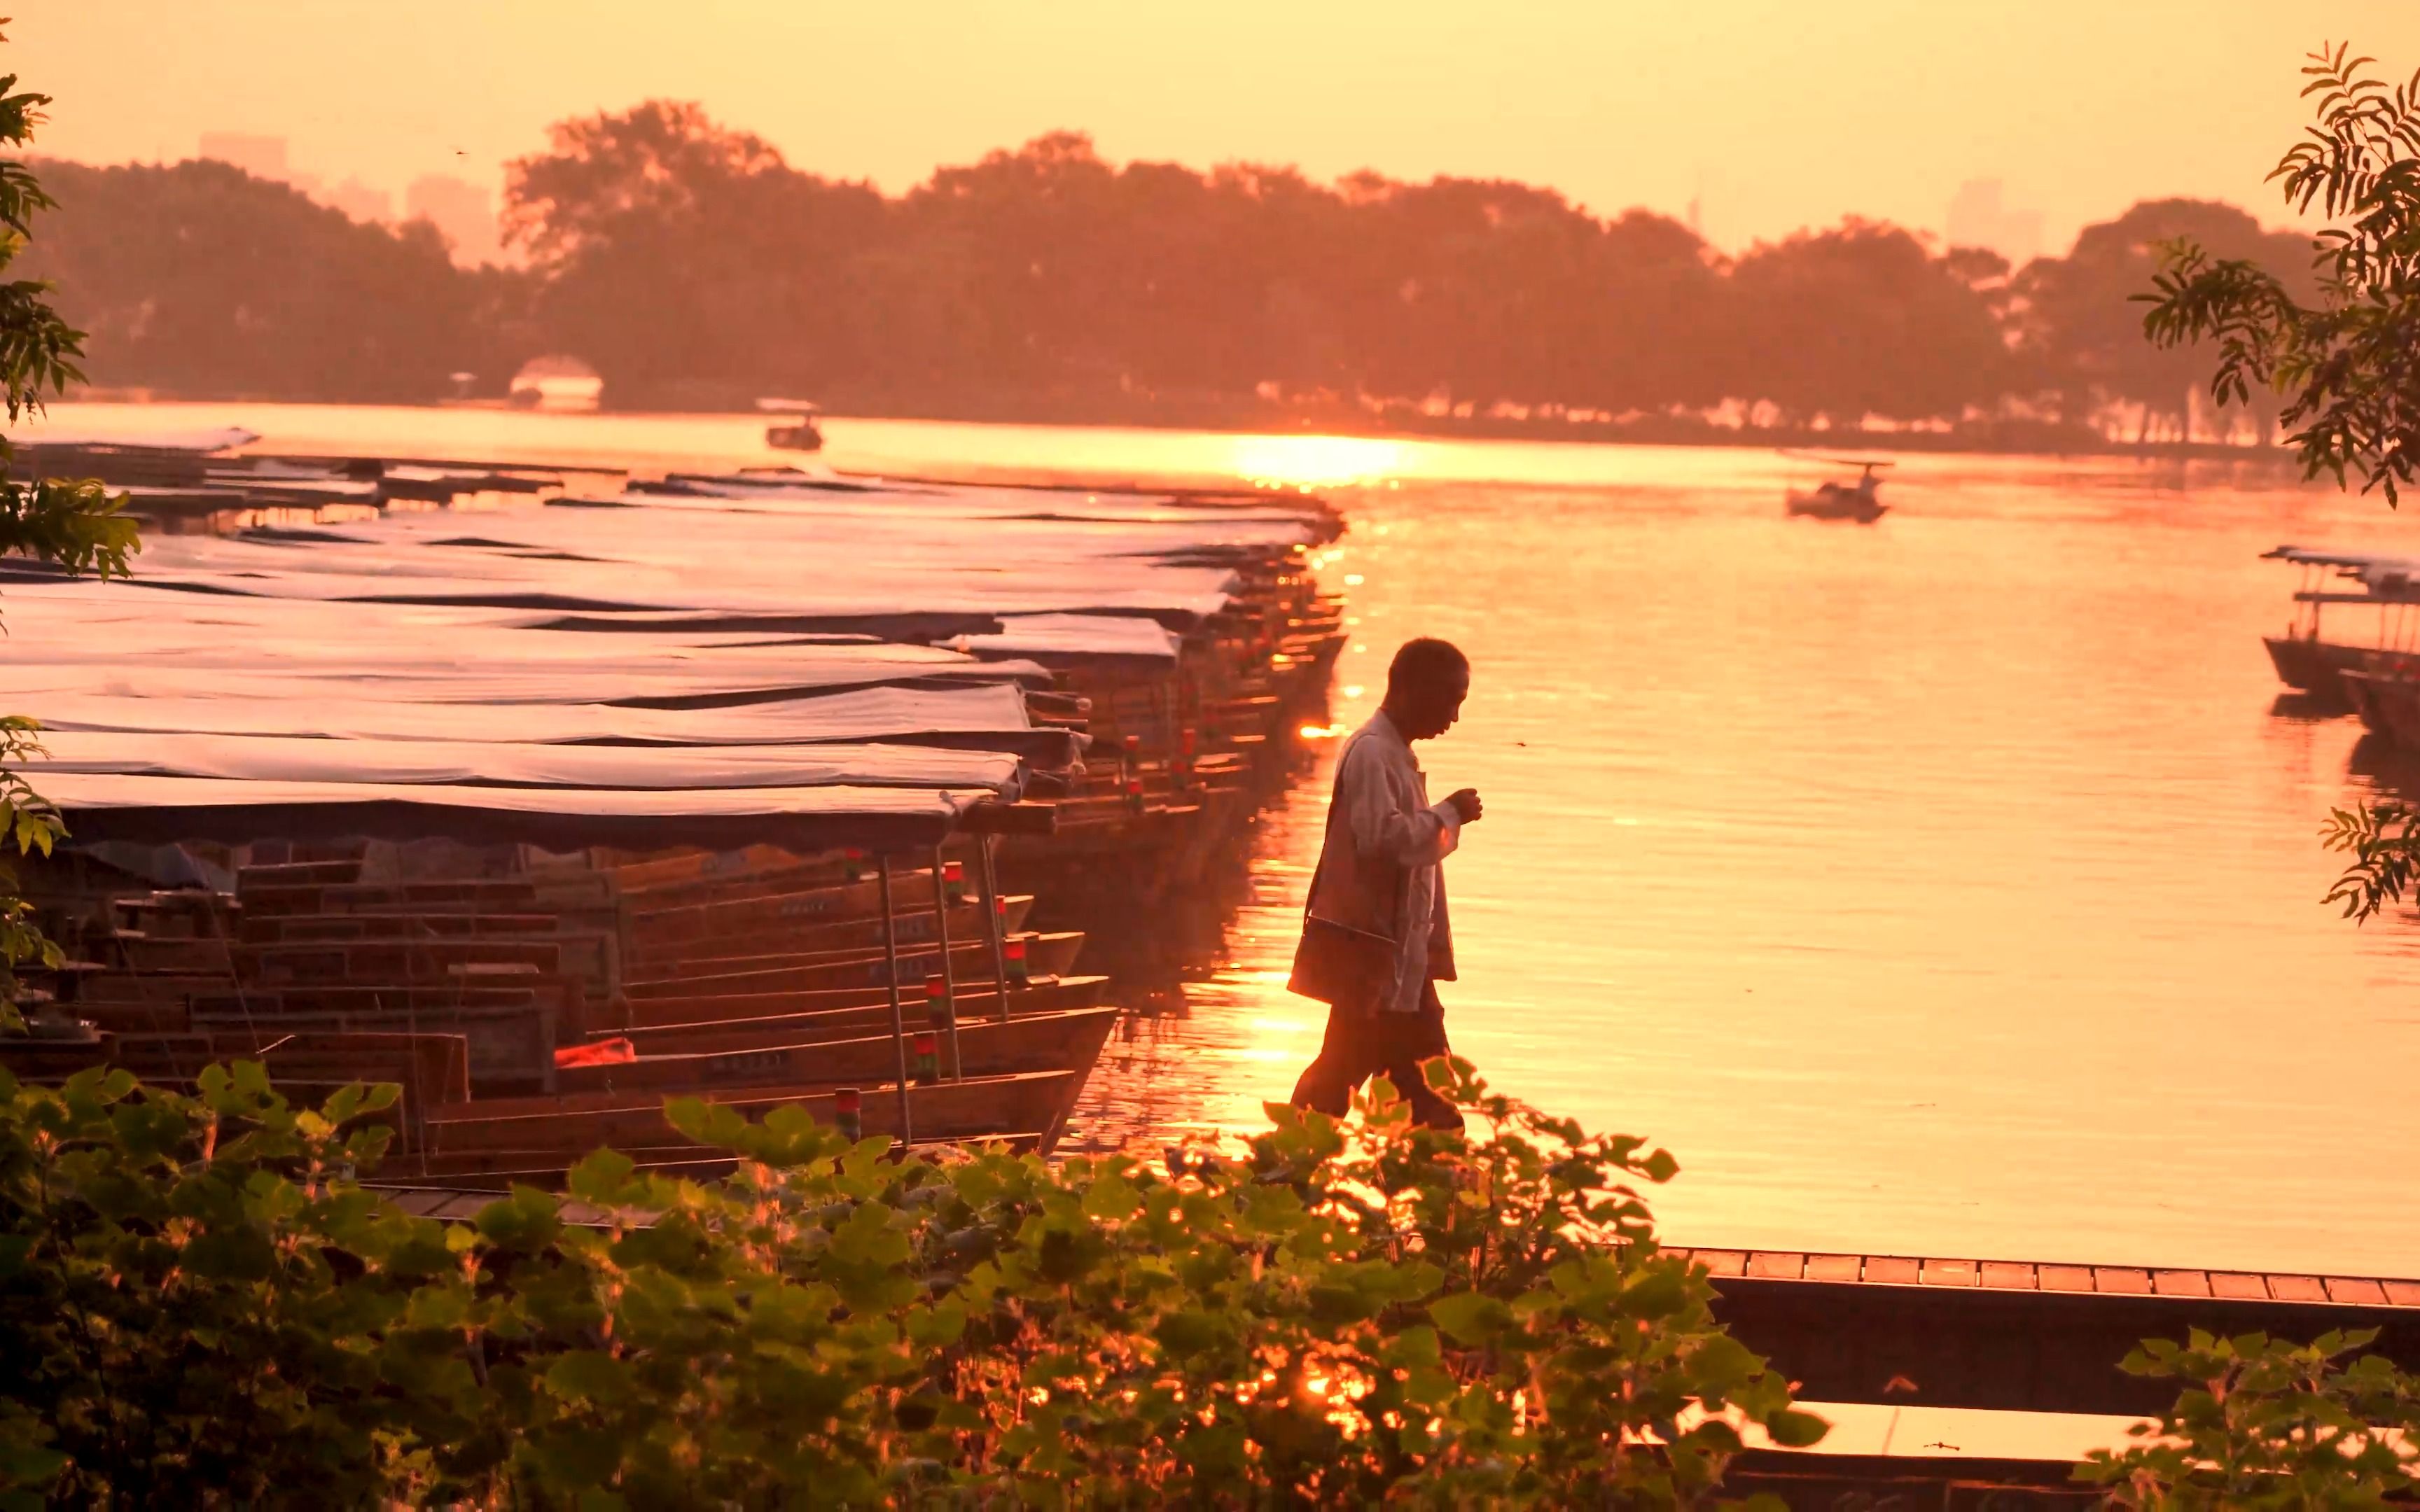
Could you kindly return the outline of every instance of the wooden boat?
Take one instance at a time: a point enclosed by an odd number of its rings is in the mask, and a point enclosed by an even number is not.
[[[742,924],[733,929],[695,933],[633,929],[633,945],[624,959],[624,970],[629,976],[671,975],[692,969],[691,963],[771,954],[794,955],[860,953],[883,949],[883,926],[879,914],[866,918],[764,925]],[[902,948],[927,945],[937,937],[935,915],[929,906],[894,916],[895,937]],[[952,941],[961,943],[986,937],[979,905],[970,903],[951,908],[947,921]],[[1034,901],[1032,894],[1017,894],[1001,899],[1004,933],[1019,933]]]
[[[2263,636],[2263,644],[2283,685],[2321,702],[2340,708],[2352,706],[2352,697],[2343,681],[2344,674],[2360,670],[2365,653],[2361,648],[2319,640],[2315,625],[2310,635]]]
[[[2391,740],[2395,737],[2388,725],[2382,705],[2373,690],[2373,683],[2382,679],[2365,668],[2350,667],[2338,672],[2337,681],[2344,699],[2366,729]]]
[[[753,958],[769,964],[731,964],[738,969],[706,972],[692,964],[677,976],[625,983],[625,992],[630,999],[774,992],[798,992],[887,985],[893,970],[889,955],[861,951],[837,958]],[[1029,974],[1060,975],[1050,967],[1072,965],[1085,937],[1080,931],[1015,936],[1010,944],[1024,944]],[[990,946],[986,941],[954,942],[948,956],[955,980],[966,982],[986,980],[994,973]],[[903,983],[920,993],[926,974],[940,970],[940,951],[927,947],[900,954],[898,966]]]
[[[609,1148],[661,1149],[691,1143],[667,1121],[662,1092],[639,1090],[581,1092],[532,1098],[483,1100],[430,1110],[422,1121],[424,1140],[414,1168],[391,1167],[390,1175],[431,1175],[510,1161],[521,1169],[562,1169],[592,1150]],[[930,1083],[908,1087],[907,1098],[914,1138],[961,1140],[1041,1132],[1045,1149],[1053,1141],[1082,1084],[1075,1072],[1061,1070]],[[820,1122],[834,1122],[836,1090],[830,1085],[706,1087],[691,1094],[758,1119],[778,1107],[798,1106]],[[866,1134],[899,1134],[899,1089],[893,1082],[861,1088],[862,1124]]]
[[[558,1072],[559,1091],[720,1087],[763,1082],[798,1086],[874,1084],[897,1076],[898,1046],[886,1026],[880,1033],[817,1039],[809,1031],[706,1029],[676,1037],[657,1033],[646,1036],[648,1044],[666,1046],[628,1062],[565,1068]],[[1116,1008],[1098,1007],[959,1023],[956,1033],[960,1069],[969,1078],[1036,1071],[1064,1070],[1087,1077],[1120,1013]],[[911,1033],[931,1032],[920,1011],[909,1020]]]
[[[441,1034],[457,1037],[465,1047],[469,1079],[479,1089],[542,1089],[552,1086],[560,1021],[553,1008],[532,1000],[503,1005],[462,1005],[383,1006],[375,1001],[376,988],[362,988],[366,998],[353,1007],[311,1007],[277,997],[196,998],[189,1012],[194,1027],[216,1033]]]
[[[617,896],[635,942],[654,937],[721,933],[749,928],[776,928],[854,919],[880,919],[881,889],[877,879],[835,880],[830,864],[793,863],[776,868],[659,882],[642,888],[624,888]],[[899,871],[893,872],[892,913],[900,918],[933,912],[934,889],[930,870]]]
[[[2355,673],[2378,673],[2379,658],[2410,659],[2386,645],[2401,625],[2395,610],[2420,603],[2420,563],[2381,555],[2305,548],[2288,545],[2263,553],[2264,559],[2288,562],[2302,569],[2300,585],[2292,595],[2293,612],[2284,633],[2262,637],[2264,648],[2282,684],[2321,707],[2362,713],[2372,729],[2382,729],[2363,707],[2364,693],[2350,681]],[[2323,636],[2323,622],[2328,606],[2366,607],[2379,609],[2376,648]]]
[[[564,1160],[560,1151],[479,1152],[392,1162],[378,1174],[380,1187],[402,1192],[416,1190],[414,1183],[442,1181],[447,1190],[501,1194],[516,1186],[560,1187],[572,1162]],[[731,1175],[738,1164],[735,1155],[707,1147],[682,1144],[622,1149],[617,1151],[632,1159],[636,1170],[659,1177],[704,1181]],[[912,1152],[934,1151],[965,1145],[999,1146],[1015,1154],[1041,1152],[1057,1135],[1032,1131],[962,1140],[926,1140],[920,1135],[908,1149]],[[394,1172],[408,1167],[412,1174],[398,1180]]]
[[[441,1033],[287,1031],[271,1029],[153,1034],[97,1033],[88,1039],[70,1040],[34,1036],[0,1038],[0,1063],[23,1081],[52,1084],[95,1065],[123,1066],[154,1085],[191,1086],[201,1067],[237,1057],[260,1060],[288,1095],[304,1096],[356,1082],[393,1081],[422,1105],[465,1103],[470,1099],[469,1058],[463,1036]]]
[[[2347,687],[2356,689],[2357,705],[2366,725],[2383,733],[2405,750],[2420,750],[2420,674],[2412,668],[2374,657],[2370,666],[2361,671],[2345,673]]]
[[[766,432],[766,444],[776,449],[813,452],[821,450],[824,439],[814,421],[820,413],[819,408],[806,401],[761,397],[757,402],[758,410],[780,418]]]
[[[760,993],[632,999],[623,1006],[622,1024],[611,1029],[594,1028],[591,1035],[633,1034],[648,1028],[795,1017],[805,1014],[855,1013],[859,1022],[887,1033],[891,1023],[888,989]],[[1011,1015],[1094,1006],[1109,978],[1095,974],[1058,978],[1039,977],[1024,987],[1012,986],[1007,999]],[[1000,997],[989,982],[959,985],[956,995],[958,1020],[999,1016]],[[903,1011],[910,1015],[922,1013],[922,992],[902,992]]]

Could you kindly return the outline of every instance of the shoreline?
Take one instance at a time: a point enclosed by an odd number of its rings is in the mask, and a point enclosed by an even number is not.
[[[1318,436],[1368,440],[1427,440],[1606,447],[1680,447],[1761,451],[1843,451],[2058,458],[2084,457],[2237,463],[2300,469],[2296,454],[2281,442],[2119,441],[2085,427],[2029,422],[1994,423],[1962,429],[1897,431],[1738,426],[1664,420],[1591,424],[1549,420],[1266,409],[1222,405],[1065,409],[1050,404],[902,404],[856,408],[843,402],[825,408],[825,420],[1141,430],[1233,436]],[[601,405],[594,409],[545,409],[485,399],[409,403],[245,393],[166,395],[154,392],[88,387],[60,401],[61,405],[157,406],[256,405],[587,416],[605,419],[726,419],[761,423],[767,418],[755,409]]]

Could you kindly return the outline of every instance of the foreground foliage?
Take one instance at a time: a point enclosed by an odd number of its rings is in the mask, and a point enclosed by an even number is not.
[[[2244,259],[2213,257],[2189,239],[2173,243],[2149,301],[2145,332],[2160,346],[2212,339],[2221,355],[2210,390],[2220,404],[2247,402],[2257,387],[2287,396],[2282,417],[2308,476],[2359,474],[2364,490],[2381,489],[2393,505],[2420,468],[2420,73],[2396,86],[2366,72],[2374,62],[2340,46],[2310,54],[2304,97],[2318,97],[2317,122],[2270,174],[2298,214],[2317,208],[2333,224],[2315,239],[2318,297],[2307,303],[2273,271]]]
[[[10,266],[26,248],[34,217],[56,205],[23,162],[0,159],[0,403],[9,423],[41,409],[44,397],[82,379],[83,334],[62,318],[50,301],[52,285],[40,280],[8,277]],[[123,577],[137,545],[135,523],[118,513],[123,498],[111,498],[98,482],[15,477],[14,448],[0,436],[0,556],[32,557],[69,573]],[[46,855],[66,831],[56,811],[7,765],[39,752],[36,721],[22,716],[0,717],[0,855]],[[0,863],[0,1034],[18,1025],[14,968],[31,962],[56,965],[60,952],[39,930],[5,863]],[[0,146],[20,149],[29,145],[50,97],[18,89],[16,75],[0,76]]]
[[[2269,270],[2244,258],[2216,257],[2190,238],[2171,241],[2150,294],[2144,332],[2161,347],[2211,340],[2220,353],[2209,388],[2219,405],[2282,397],[2282,418],[2307,476],[2332,475],[2341,487],[2354,476],[2395,506],[2420,469],[2420,72],[2395,85],[2368,73],[2376,61],[2339,44],[2309,54],[2304,97],[2317,97],[2316,122],[2268,176],[2298,214],[2319,209],[2331,223],[2313,241],[2318,290],[2308,301]],[[2324,900],[2358,921],[2410,895],[2420,870],[2420,813],[2404,804],[2386,803],[2333,811],[2321,833],[2327,848],[2351,857]]]
[[[2123,1363],[2130,1373],[2187,1383],[2178,1402],[2158,1423],[2136,1429],[2137,1444],[2122,1453],[2096,1452],[2078,1475],[2104,1486],[2109,1506],[2197,1512],[2206,1508],[2346,1508],[2410,1504],[2420,1496],[2420,1381],[2376,1355],[2348,1359],[2375,1337],[2374,1331],[2328,1334],[2306,1347],[2256,1334],[2228,1340],[2195,1331],[2185,1345],[2153,1340]]]
[[[1704,1504],[1750,1421],[1785,1444],[1818,1439],[1823,1423],[1791,1407],[1786,1383],[1711,1322],[1706,1273],[1657,1251],[1638,1186],[1671,1175],[1670,1156],[1538,1115],[1440,1061],[1432,1075],[1476,1118],[1469,1140],[1415,1128],[1388,1089],[1350,1124],[1286,1110],[1240,1154],[1171,1157],[1176,1176],[1122,1156],[1053,1163],[995,1151],[905,1164],[793,1114],[751,1126],[725,1107],[675,1103],[684,1131],[744,1153],[737,1175],[709,1185],[646,1178],[609,1152],[576,1170],[572,1195],[652,1223],[566,1227],[551,1196],[519,1191],[460,1225],[412,1217],[352,1181],[384,1148],[392,1089],[349,1090],[317,1112],[289,1108],[256,1065],[212,1069],[193,1097],[137,1088],[124,1072],[87,1072],[57,1091],[0,1083],[0,1356],[23,1366],[21,1389],[0,1409],[0,1483],[19,1505],[48,1495],[70,1504],[620,1505],[1296,1504]]]

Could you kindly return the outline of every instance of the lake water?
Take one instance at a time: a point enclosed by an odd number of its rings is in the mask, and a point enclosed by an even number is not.
[[[1352,642],[1338,663],[1334,719],[1349,727],[1373,711],[1393,646],[1416,633],[1450,636],[1471,654],[1476,686],[1460,727],[1421,750],[1435,791],[1476,785],[1489,808],[1448,869],[1464,980],[1445,988],[1453,1041],[1500,1088],[1591,1124],[1651,1134],[1680,1155],[1683,1174],[1656,1198],[1668,1233],[1696,1244],[2410,1275],[2420,1272],[2420,934],[2401,917],[2356,929],[2317,902],[2337,868],[2314,837],[2328,810],[2372,792],[2353,721],[2286,716],[2257,636],[2284,623],[2293,574],[2257,557],[2281,540],[2420,551],[2409,521],[2271,470],[2122,461],[1913,457],[1890,476],[1891,516],[1871,530],[1784,519],[1781,492],[1822,472],[1764,452],[1225,436],[833,420],[827,457],[843,468],[971,477],[1047,472],[1135,481],[1238,480],[1322,489],[1354,522],[1328,574],[1351,594]],[[1095,1074],[1079,1134],[1103,1144],[1253,1123],[1314,1051],[1322,1011],[1281,991],[1326,786],[1314,779],[1262,825],[1251,900],[1177,1013],[1141,1024]],[[279,448],[722,466],[773,461],[752,419],[217,406],[60,408],[58,429],[241,423]]]

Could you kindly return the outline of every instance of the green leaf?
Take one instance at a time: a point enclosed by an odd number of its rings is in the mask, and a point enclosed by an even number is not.
[[[583,1350],[566,1352],[548,1367],[543,1378],[551,1393],[568,1402],[613,1406],[628,1400],[632,1394],[625,1366],[603,1351]]]
[[[1460,1293],[1442,1298],[1428,1306],[1429,1315],[1445,1334],[1466,1346],[1480,1346],[1513,1326],[1514,1320],[1509,1306],[1497,1299],[1479,1293]]]
[[[1776,1444],[1787,1448],[1807,1448],[1819,1443],[1828,1434],[1830,1426],[1827,1421],[1812,1413],[1788,1408],[1764,1419],[1763,1427]]]

